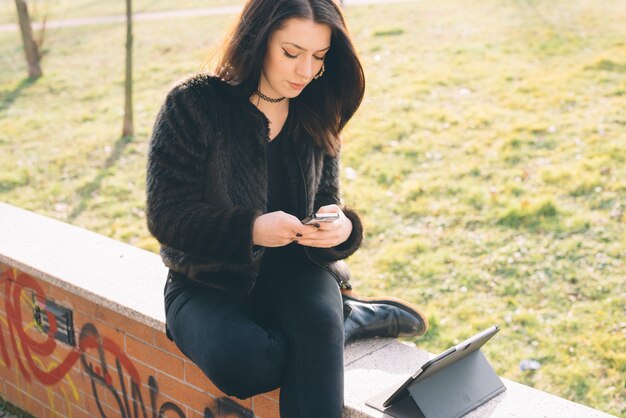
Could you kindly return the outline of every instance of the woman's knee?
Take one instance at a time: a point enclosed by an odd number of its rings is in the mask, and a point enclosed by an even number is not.
[[[286,355],[279,347],[279,342],[270,343],[273,347],[248,341],[248,342],[230,343],[225,342],[219,347],[207,347],[194,361],[209,379],[222,391],[228,395],[243,399],[278,388],[284,371]]]
[[[244,398],[276,388],[284,371],[285,341],[281,334],[267,331],[254,321],[249,307],[230,297],[212,290],[196,290],[185,288],[172,302],[166,312],[168,327],[175,342],[182,352],[200,368],[220,390],[229,395]]]
[[[285,313],[290,323],[298,330],[310,338],[332,341],[336,339],[343,341],[343,312],[340,305],[336,306],[327,300],[320,300],[316,301],[310,301],[308,304],[297,307],[298,313]]]

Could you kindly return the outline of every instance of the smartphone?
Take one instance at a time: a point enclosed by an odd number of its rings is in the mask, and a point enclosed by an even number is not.
[[[340,218],[339,212],[333,213],[316,213],[302,220],[302,224],[309,225],[321,222],[332,222]]]

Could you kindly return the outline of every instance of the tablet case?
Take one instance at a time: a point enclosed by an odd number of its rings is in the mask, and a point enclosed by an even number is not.
[[[506,390],[501,380],[495,373],[481,351],[478,349],[447,365],[433,374],[427,374],[421,379],[417,379],[408,386],[408,394],[386,408],[382,405],[398,387],[392,387],[376,395],[367,401],[367,404],[393,417],[400,418],[453,418],[460,417],[491,399]]]

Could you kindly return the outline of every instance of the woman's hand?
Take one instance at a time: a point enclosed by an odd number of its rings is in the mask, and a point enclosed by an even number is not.
[[[329,205],[320,207],[317,213],[339,213],[340,218],[332,222],[319,222],[317,230],[313,233],[307,233],[302,236],[297,238],[298,243],[305,246],[324,248],[329,248],[340,244],[346,241],[352,232],[352,222],[345,215],[339,206],[335,205]]]
[[[259,216],[254,222],[253,231],[253,244],[266,247],[277,247],[287,245],[295,241],[299,241],[305,237],[318,233],[318,227],[311,225],[303,225],[299,219],[294,216],[281,211],[276,211]]]

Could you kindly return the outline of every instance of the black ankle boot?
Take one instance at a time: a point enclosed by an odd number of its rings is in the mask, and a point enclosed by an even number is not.
[[[406,337],[423,335],[428,330],[428,321],[426,317],[417,307],[399,299],[391,298],[382,298],[378,299],[360,298],[351,293],[342,295],[344,307],[344,339],[345,343],[359,339],[379,337],[384,338]]]

